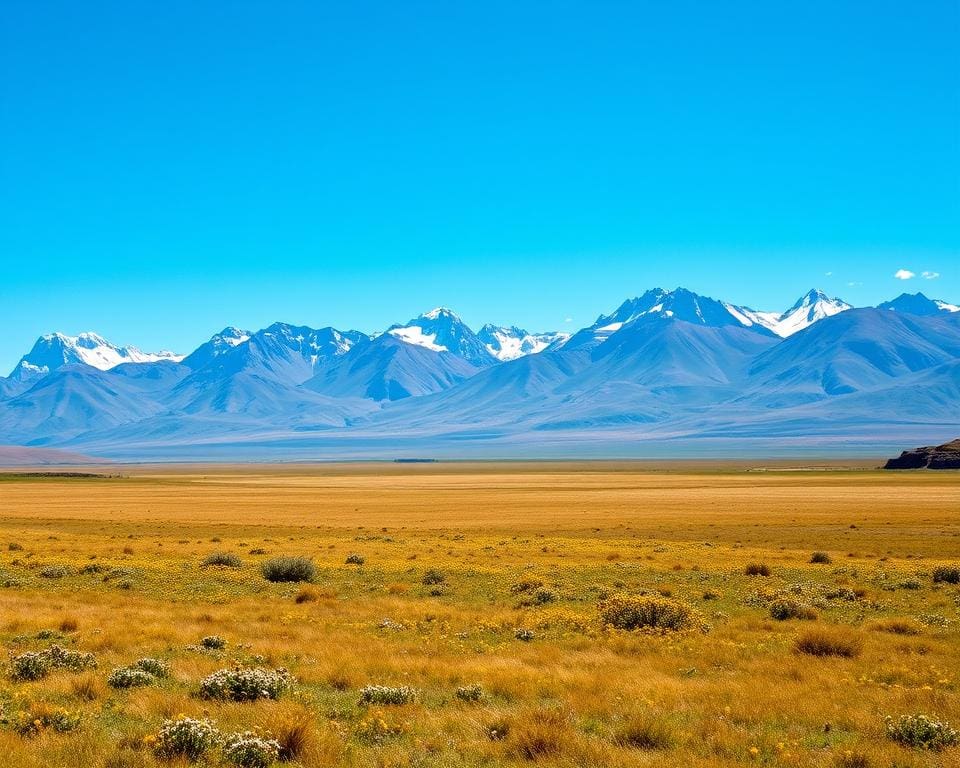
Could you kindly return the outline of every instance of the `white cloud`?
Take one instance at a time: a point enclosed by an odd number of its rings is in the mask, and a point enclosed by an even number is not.
[[[566,317],[564,320],[565,323],[571,323],[573,320],[573,318],[571,317]]]
[[[831,271],[827,271],[825,274],[825,276],[829,276],[828,277],[833,275],[833,272]]]
[[[940,277],[940,273],[933,271],[924,271],[920,274],[924,279],[931,280],[936,279]]]
[[[916,276],[914,272],[904,269],[898,269],[894,275],[895,278],[901,280],[908,280],[913,278]]]
[[[848,288],[849,287],[856,287],[861,286],[864,284],[862,282],[852,281],[847,283]]]

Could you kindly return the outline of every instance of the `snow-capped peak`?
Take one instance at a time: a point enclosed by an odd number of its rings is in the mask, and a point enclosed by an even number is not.
[[[480,330],[477,335],[489,353],[501,361],[508,361],[531,354],[536,354],[544,351],[551,347],[556,348],[569,338],[569,334],[560,332],[530,333],[515,326],[503,327],[486,324]]]
[[[102,370],[107,370],[123,363],[148,363],[162,361],[180,362],[184,356],[167,351],[153,352],[144,352],[133,346],[116,346],[94,332],[85,332],[75,336],[69,336],[58,332],[41,336],[28,354],[23,357],[10,376],[17,378],[46,374],[68,364],[83,364]]]
[[[445,307],[438,307],[428,312],[424,313],[404,324],[398,324],[387,329],[386,333],[406,343],[424,347],[436,352],[449,352],[458,356],[477,366],[487,366],[496,361],[477,336],[460,318],[456,313]]]
[[[919,291],[915,294],[904,293],[892,300],[879,304],[877,308],[911,314],[925,316],[956,312],[960,311],[960,306],[954,305],[939,299],[931,299]]]
[[[781,315],[770,329],[782,337],[788,337],[822,319],[852,309],[852,305],[838,298],[830,297],[820,289],[815,289],[810,291],[802,297],[789,309]]]

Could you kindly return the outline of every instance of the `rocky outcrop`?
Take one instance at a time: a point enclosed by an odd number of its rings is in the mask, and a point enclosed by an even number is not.
[[[901,453],[899,457],[888,460],[884,468],[889,469],[960,469],[960,438],[951,442],[939,446],[923,447]]]

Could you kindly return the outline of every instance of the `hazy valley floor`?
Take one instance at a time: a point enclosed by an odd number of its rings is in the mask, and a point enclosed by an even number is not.
[[[960,563],[960,473],[887,473],[829,463],[799,471],[774,463],[761,470],[734,464],[521,463],[501,464],[150,467],[105,469],[121,476],[89,479],[0,475],[0,639],[11,658],[55,645],[95,655],[96,668],[54,671],[33,681],[0,677],[0,765],[123,768],[167,764],[156,756],[156,736],[165,719],[210,717],[224,734],[255,728],[283,742],[290,766],[681,766],[788,765],[854,767],[960,766],[960,747],[937,752],[905,747],[887,737],[884,717],[922,713],[960,728],[960,586],[932,578],[936,568]],[[597,606],[619,594],[667,597],[698,612],[710,629],[656,635],[605,628]],[[200,681],[214,671],[235,666],[288,669],[297,682],[276,701],[226,702],[200,696]],[[313,558],[318,573],[312,585],[267,582],[261,564],[283,554]],[[111,688],[110,673],[144,656],[169,662],[171,674],[142,687]],[[795,649],[796,640],[816,629],[847,644],[848,656],[814,656]],[[360,703],[367,685],[410,686],[417,692],[409,704]],[[790,600],[817,618],[776,620],[771,611]],[[215,551],[239,556],[239,567],[200,565]],[[221,749],[211,749],[200,764],[227,765]],[[202,637],[224,638],[223,649],[204,649]],[[766,566],[770,575],[745,575],[750,564]],[[831,563],[810,563],[814,551],[826,552]]]

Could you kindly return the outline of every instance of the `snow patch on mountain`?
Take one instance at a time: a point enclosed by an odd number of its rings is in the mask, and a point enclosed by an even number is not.
[[[478,331],[477,336],[491,355],[501,361],[513,360],[526,355],[540,353],[550,348],[559,346],[571,336],[567,333],[559,332],[531,333],[515,326],[506,327],[487,324]]]
[[[396,324],[387,329],[386,333],[402,341],[417,346],[421,346],[436,352],[449,352],[465,360],[476,367],[485,367],[496,363],[497,359],[487,349],[479,338],[461,319],[456,313],[445,307],[438,307],[403,324]]]
[[[426,348],[436,352],[449,351],[446,347],[436,343],[436,334],[425,333],[422,327],[416,326],[391,328],[387,333],[407,343]]]

